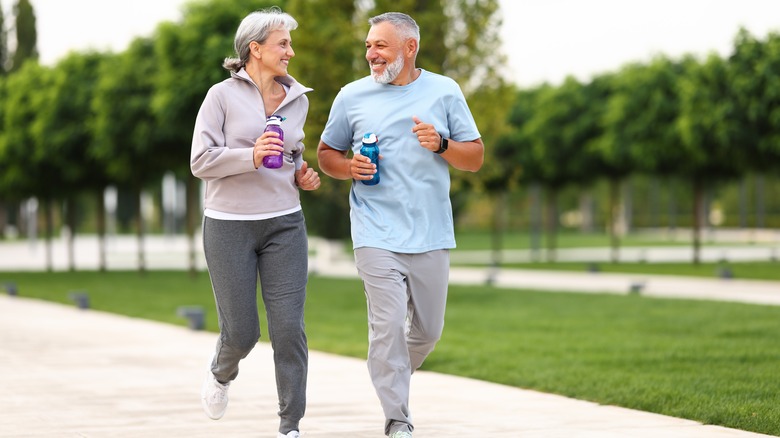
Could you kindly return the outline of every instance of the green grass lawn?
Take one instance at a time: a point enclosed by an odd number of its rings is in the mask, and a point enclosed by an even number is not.
[[[722,269],[728,268],[733,278],[746,279],[780,281],[780,262],[732,262],[727,264],[719,263],[701,263],[697,265],[690,263],[606,263],[562,262],[514,263],[501,265],[508,269],[515,268],[560,271],[574,271],[585,272],[595,267],[599,272],[616,273],[628,273],[704,277],[713,278],[720,277]]]
[[[620,238],[619,247],[688,247],[692,245],[692,238],[689,231],[680,231],[675,234],[651,233],[634,233],[626,235]],[[562,249],[571,248],[610,247],[611,243],[610,235],[603,233],[586,233],[562,229],[556,235],[556,248]],[[489,231],[456,230],[456,237],[458,250],[492,250],[494,235]],[[532,249],[532,239],[530,233],[511,231],[501,234],[501,240],[500,247],[504,249]],[[706,233],[702,233],[702,247],[717,245],[717,246],[765,246],[772,244],[768,242],[754,242],[748,239],[743,241],[710,239]],[[538,245],[545,249],[547,243],[547,236],[541,233],[538,237]]]
[[[445,333],[435,352],[427,360],[423,369],[469,377],[700,421],[701,422],[780,436],[780,381],[777,377],[780,363],[780,307],[718,302],[661,299],[627,296],[517,291],[478,286],[451,286]],[[203,273],[193,279],[183,272],[152,272],[143,275],[133,272],[90,273],[0,273],[0,281],[15,281],[22,296],[69,303],[68,291],[87,290],[92,308],[182,325],[188,324],[175,313],[179,305],[203,305],[207,312],[207,330],[216,330],[216,317],[207,274]],[[367,343],[365,300],[360,281],[311,277],[306,318],[311,349],[365,358]]]

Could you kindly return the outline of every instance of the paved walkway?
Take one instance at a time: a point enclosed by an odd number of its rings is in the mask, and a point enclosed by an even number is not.
[[[0,437],[274,437],[278,421],[270,346],[262,342],[242,364],[241,376],[231,387],[231,401],[227,415],[217,422],[205,418],[199,403],[199,390],[209,350],[213,349],[217,334],[19,297],[0,295],[0,428]],[[412,407],[417,427],[415,437],[642,438],[744,438],[766,436],[685,420],[429,372],[418,372],[413,376]],[[679,298],[710,299],[780,305],[780,282],[590,273],[474,269],[458,268],[451,271],[452,284],[493,284],[498,287],[585,292],[632,293]],[[310,361],[308,412],[302,424],[305,437],[381,437],[383,418],[363,361],[312,351]],[[34,248],[22,244],[0,246],[0,271],[41,269],[42,245]],[[147,243],[149,268],[182,268],[186,241],[155,239]],[[356,276],[353,263],[339,249],[323,246],[314,254],[310,268],[319,275]],[[111,268],[133,268],[132,242],[112,242]],[[94,268],[97,242],[80,241],[79,268]],[[64,245],[54,246],[58,269],[64,268]]]
[[[0,437],[112,437],[275,437],[277,407],[270,346],[261,342],[243,363],[240,376],[231,387],[230,405],[226,416],[218,421],[208,420],[200,408],[199,391],[209,350],[213,348],[216,335],[186,328],[3,294],[0,298],[0,409]],[[412,407],[417,425],[416,438],[436,437],[621,438],[744,438],[766,436],[685,420],[429,372],[417,372],[413,378]],[[308,412],[302,423],[304,437],[381,437],[383,419],[363,361],[311,351]]]

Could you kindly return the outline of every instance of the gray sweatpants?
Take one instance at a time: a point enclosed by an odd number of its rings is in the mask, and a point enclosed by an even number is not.
[[[280,425],[279,431],[284,434],[297,428],[305,412],[308,363],[308,351],[304,323],[304,306],[306,295],[308,253],[306,229],[303,213],[299,211],[291,214],[266,220],[248,221],[218,220],[206,217],[203,226],[204,250],[217,308],[220,332],[211,369],[218,381],[225,383],[233,380],[238,376],[239,361],[247,356],[256,344],[260,336],[257,296],[257,281],[259,272],[262,297],[266,311],[269,336],[273,350],[279,407]]]
[[[443,330],[449,275],[449,250],[440,250],[417,254],[404,254],[373,248],[357,248],[355,252],[356,267],[363,281],[367,300],[369,333],[368,370],[385,415],[385,435],[399,430],[412,432],[413,428],[409,407],[410,375],[418,369],[439,340]]]

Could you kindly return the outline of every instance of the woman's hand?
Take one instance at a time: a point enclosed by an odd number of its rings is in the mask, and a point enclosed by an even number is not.
[[[301,169],[295,172],[295,179],[296,183],[301,189],[309,191],[315,190],[321,186],[320,178],[317,172],[313,169],[308,167],[308,163],[304,161]]]
[[[270,132],[264,132],[262,136],[257,139],[254,145],[253,160],[255,168],[259,168],[262,164],[262,161],[265,156],[273,156],[281,154],[284,151],[283,142],[279,137],[279,133],[268,131]]]

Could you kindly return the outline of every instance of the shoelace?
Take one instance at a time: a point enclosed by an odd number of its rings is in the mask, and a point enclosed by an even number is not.
[[[208,399],[208,402],[214,404],[220,403],[224,403],[226,399],[227,390],[229,385],[227,384],[221,384],[215,380],[212,383],[215,390],[210,392]]]

